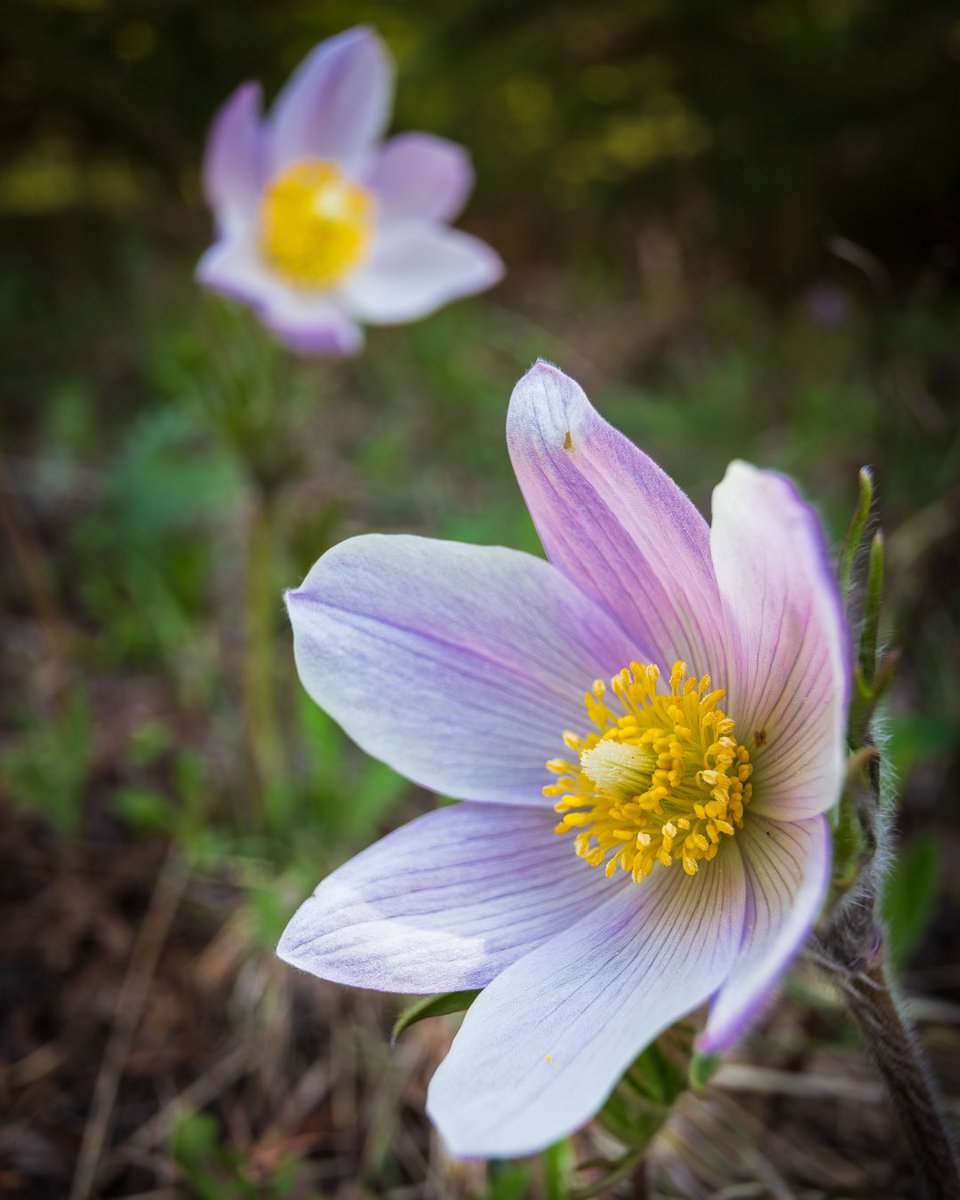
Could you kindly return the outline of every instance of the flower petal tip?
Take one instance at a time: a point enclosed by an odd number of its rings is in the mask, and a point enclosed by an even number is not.
[[[311,967],[304,960],[304,948],[309,942],[317,903],[316,896],[312,894],[303,901],[287,924],[275,949],[276,956],[284,962],[300,970],[309,971]]]
[[[479,290],[483,290],[500,282],[506,276],[506,266],[500,255],[486,243],[480,243],[483,248],[482,252],[478,250],[478,257],[482,263],[481,274],[485,276],[485,280],[480,286]]]
[[[556,365],[543,357],[539,357],[521,378],[515,388],[515,392],[525,384],[539,383],[550,385],[551,383],[562,386],[569,383],[575,383],[572,379]]]
[[[289,615],[293,617],[294,612],[299,610],[301,606],[306,600],[308,595],[302,587],[298,588],[289,588],[284,591],[283,596],[284,602]]]
[[[694,1051],[702,1055],[718,1055],[728,1053],[737,1046],[768,1008],[772,1005],[776,992],[776,986],[772,985],[756,995],[749,1005],[724,1021],[714,1021],[707,1025],[695,1039]]]
[[[569,451],[575,447],[584,421],[594,411],[578,382],[545,359],[538,359],[515,386],[510,401],[507,418],[507,438],[512,453],[522,445],[536,443],[545,448],[562,445],[563,449]]]
[[[513,396],[521,395],[532,386],[549,389],[557,396],[573,394],[582,396],[583,392],[578,383],[557,366],[544,358],[538,358],[518,382],[514,389]]]

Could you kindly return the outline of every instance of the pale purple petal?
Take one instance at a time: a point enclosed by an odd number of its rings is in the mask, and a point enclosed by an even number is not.
[[[313,567],[300,589],[287,594],[298,670],[308,692],[364,750],[426,787],[461,799],[544,805],[545,761],[563,755],[562,731],[585,727],[583,693],[595,677],[609,675],[630,658],[630,644],[604,613],[544,561],[501,547],[480,547],[406,536],[367,535],[336,545]]]
[[[336,162],[352,173],[361,169],[373,145],[386,126],[392,104],[393,68],[384,46],[372,30],[358,26],[318,45],[296,70],[276,100],[270,116],[269,133],[271,169],[274,174],[300,160],[312,158]]]
[[[463,804],[429,813],[385,837],[327,877],[291,920],[278,947],[278,955],[290,964],[337,983],[403,993],[426,993],[482,987],[523,954],[561,932],[620,888],[634,885],[607,878],[575,855],[571,840],[554,833],[555,817],[550,812],[492,805]]]
[[[235,233],[256,224],[263,179],[263,135],[261,123],[261,89],[258,83],[248,83],[238,88],[214,119],[208,140],[203,165],[203,184],[206,197],[215,214],[219,233]]]
[[[283,282],[263,261],[252,238],[241,237],[231,240],[218,242],[205,253],[197,268],[197,279],[207,287],[254,307],[261,322],[294,350],[301,353],[337,356],[356,353],[363,345],[363,333],[355,322],[344,314],[330,293],[301,291]]]
[[[511,1157],[539,1151],[585,1123],[599,1108],[623,1072],[656,1034],[705,1001],[725,980],[741,942],[745,903],[743,866],[733,843],[693,879],[676,867],[657,870],[640,885],[629,884],[604,905],[506,969],[481,994],[467,1014],[451,1050],[434,1077],[428,1095],[428,1110],[454,1156]]]
[[[507,429],[508,445],[515,472],[548,557],[556,566],[615,615],[642,648],[645,658],[668,672],[675,660],[684,659],[694,674],[708,673],[722,687],[727,657],[721,605],[710,557],[708,525],[686,496],[656,464],[598,414],[575,381],[548,364],[539,361],[519,382],[511,399]]]
[[[377,197],[380,216],[386,221],[409,217],[445,221],[453,219],[461,210],[473,186],[474,176],[469,156],[463,146],[429,134],[416,132],[398,135],[386,142],[373,165],[366,183]]]
[[[239,301],[261,308],[279,297],[284,286],[262,261],[257,251],[255,241],[250,236],[238,236],[216,242],[203,255],[196,269],[196,278],[201,284]]]
[[[284,287],[261,313],[262,322],[293,350],[306,355],[346,356],[356,354],[362,348],[364,341],[363,331],[341,308],[332,293],[303,291],[290,287]]]
[[[419,319],[450,301],[487,289],[502,277],[503,265],[496,253],[482,241],[468,234],[425,220],[406,219],[385,224],[379,231],[369,260],[343,282],[341,292],[346,310],[359,319],[372,324],[388,324]]]
[[[728,702],[724,707],[737,722],[737,735],[750,750],[754,766],[752,811],[785,820],[814,816],[832,806],[839,796],[845,769],[845,731],[849,694],[850,660],[841,601],[818,517],[784,477],[735,461],[714,492],[711,543],[717,578],[740,643],[736,669],[727,680]]]
[[[821,908],[829,884],[831,855],[829,831],[823,816],[796,822],[772,821],[748,810],[743,829],[735,837],[743,856],[747,889],[746,921],[743,944],[729,976],[712,1003],[707,1025],[698,1046],[705,1053],[721,1052],[735,1043],[767,1000],[781,975],[802,947]]]

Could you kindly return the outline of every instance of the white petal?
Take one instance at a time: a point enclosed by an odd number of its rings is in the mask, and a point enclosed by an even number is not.
[[[282,959],[317,976],[340,983],[402,993],[429,993],[482,987],[523,954],[564,929],[609,896],[616,884],[575,855],[571,838],[556,836],[552,812],[464,803],[427,814],[385,837],[327,877],[291,920],[277,950]]]
[[[300,589],[288,594],[298,671],[305,688],[363,749],[425,787],[462,799],[543,806],[542,786],[552,779],[544,763],[563,754],[562,732],[585,727],[584,692],[596,677],[612,675],[629,657],[630,643],[603,613],[543,560],[501,547],[481,547],[414,537],[366,535],[334,546],[311,570]]]
[[[489,288],[503,276],[503,264],[494,251],[477,238],[429,221],[409,219],[386,224],[379,232],[369,261],[343,282],[341,292],[347,311],[365,323],[389,324],[419,319],[450,301]]]
[[[704,1052],[711,1053],[729,1048],[738,1040],[769,997],[778,980],[803,945],[820,910],[829,884],[831,854],[829,831],[823,816],[796,822],[773,821],[748,811],[742,831],[737,832],[736,841],[744,859],[747,889],[747,910],[743,945],[728,978],[711,1004],[709,1019],[699,1044]]]
[[[714,493],[711,547],[719,585],[740,643],[736,669],[726,683],[728,701],[723,707],[738,722],[737,735],[750,750],[754,766],[752,811],[787,821],[812,816],[831,808],[839,796],[845,769],[845,733],[849,693],[850,667],[845,623],[838,588],[818,518],[786,478],[735,461]]]
[[[566,932],[541,945],[498,976],[470,1008],[449,1054],[434,1077],[428,1095],[428,1110],[454,1156],[512,1157],[538,1151],[584,1124],[599,1108],[621,1075],[648,1043],[667,1026],[702,1003],[725,979],[741,942],[744,912],[743,867],[735,845],[730,845],[692,879],[677,866],[657,869],[642,885],[627,884],[614,897]]]

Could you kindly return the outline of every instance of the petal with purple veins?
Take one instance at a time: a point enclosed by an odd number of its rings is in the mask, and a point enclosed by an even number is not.
[[[628,883],[610,880],[575,855],[567,839],[557,837],[550,812],[492,805],[462,804],[429,813],[381,839],[326,878],[290,921],[278,948],[279,957],[297,967],[337,983],[401,993],[427,993],[483,987],[519,957],[568,927]]]
[[[780,976],[802,947],[821,908],[829,883],[831,856],[830,834],[823,816],[795,822],[778,822],[750,813],[736,839],[744,860],[747,894],[746,919],[743,944],[730,975],[712,1002],[708,1023],[698,1045],[702,1051],[712,1053],[728,1049],[742,1036],[749,1024],[768,999]]]
[[[726,681],[729,714],[737,720],[737,735],[750,751],[754,766],[752,811],[783,820],[796,820],[823,812],[838,800],[845,769],[845,732],[850,682],[849,650],[841,600],[819,520],[787,478],[735,461],[714,492],[711,543],[718,581],[739,642],[736,667]]]
[[[406,219],[387,223],[379,230],[369,260],[343,282],[341,293],[345,309],[358,319],[373,324],[390,324],[418,319],[451,301],[489,288],[503,276],[503,265],[498,255],[485,243],[470,235],[430,221]]]
[[[446,222],[454,218],[461,210],[473,186],[474,177],[469,155],[460,145],[429,134],[416,132],[395,136],[383,146],[367,178],[367,185],[377,197],[380,217],[386,221],[402,218],[419,218]]]
[[[720,599],[710,557],[708,525],[686,496],[648,456],[599,416],[577,384],[560,370],[540,361],[523,377],[513,392],[508,417],[508,447],[520,486],[550,561],[615,616],[643,649],[646,658],[668,672],[676,658],[685,660],[694,674],[709,672],[718,683],[724,678],[727,652]]]
[[[364,750],[425,787],[462,799],[544,806],[541,786],[550,781],[545,762],[563,754],[562,732],[584,727],[583,693],[595,677],[610,675],[630,658],[632,646],[610,619],[546,562],[516,551],[404,536],[367,535],[337,545],[319,560],[300,587],[287,596],[299,675],[308,692]]]
[[[583,1125],[598,1109],[637,1054],[665,1028],[703,1002],[726,979],[741,943],[745,900],[743,866],[733,843],[693,879],[676,866],[658,869],[640,885],[628,885],[570,929],[523,957],[498,976],[473,1004],[428,1093],[428,1110],[454,1156],[513,1157],[538,1151]]]

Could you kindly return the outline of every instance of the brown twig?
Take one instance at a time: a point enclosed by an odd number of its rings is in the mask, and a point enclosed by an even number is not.
[[[68,1200],[87,1200],[91,1192],[109,1131],[121,1076],[135,1036],[160,956],[187,881],[187,873],[172,848],[158,876],[147,912],[135,942],[126,973],[117,1001],[111,1034],[103,1057],[94,1090],[91,1108]]]

